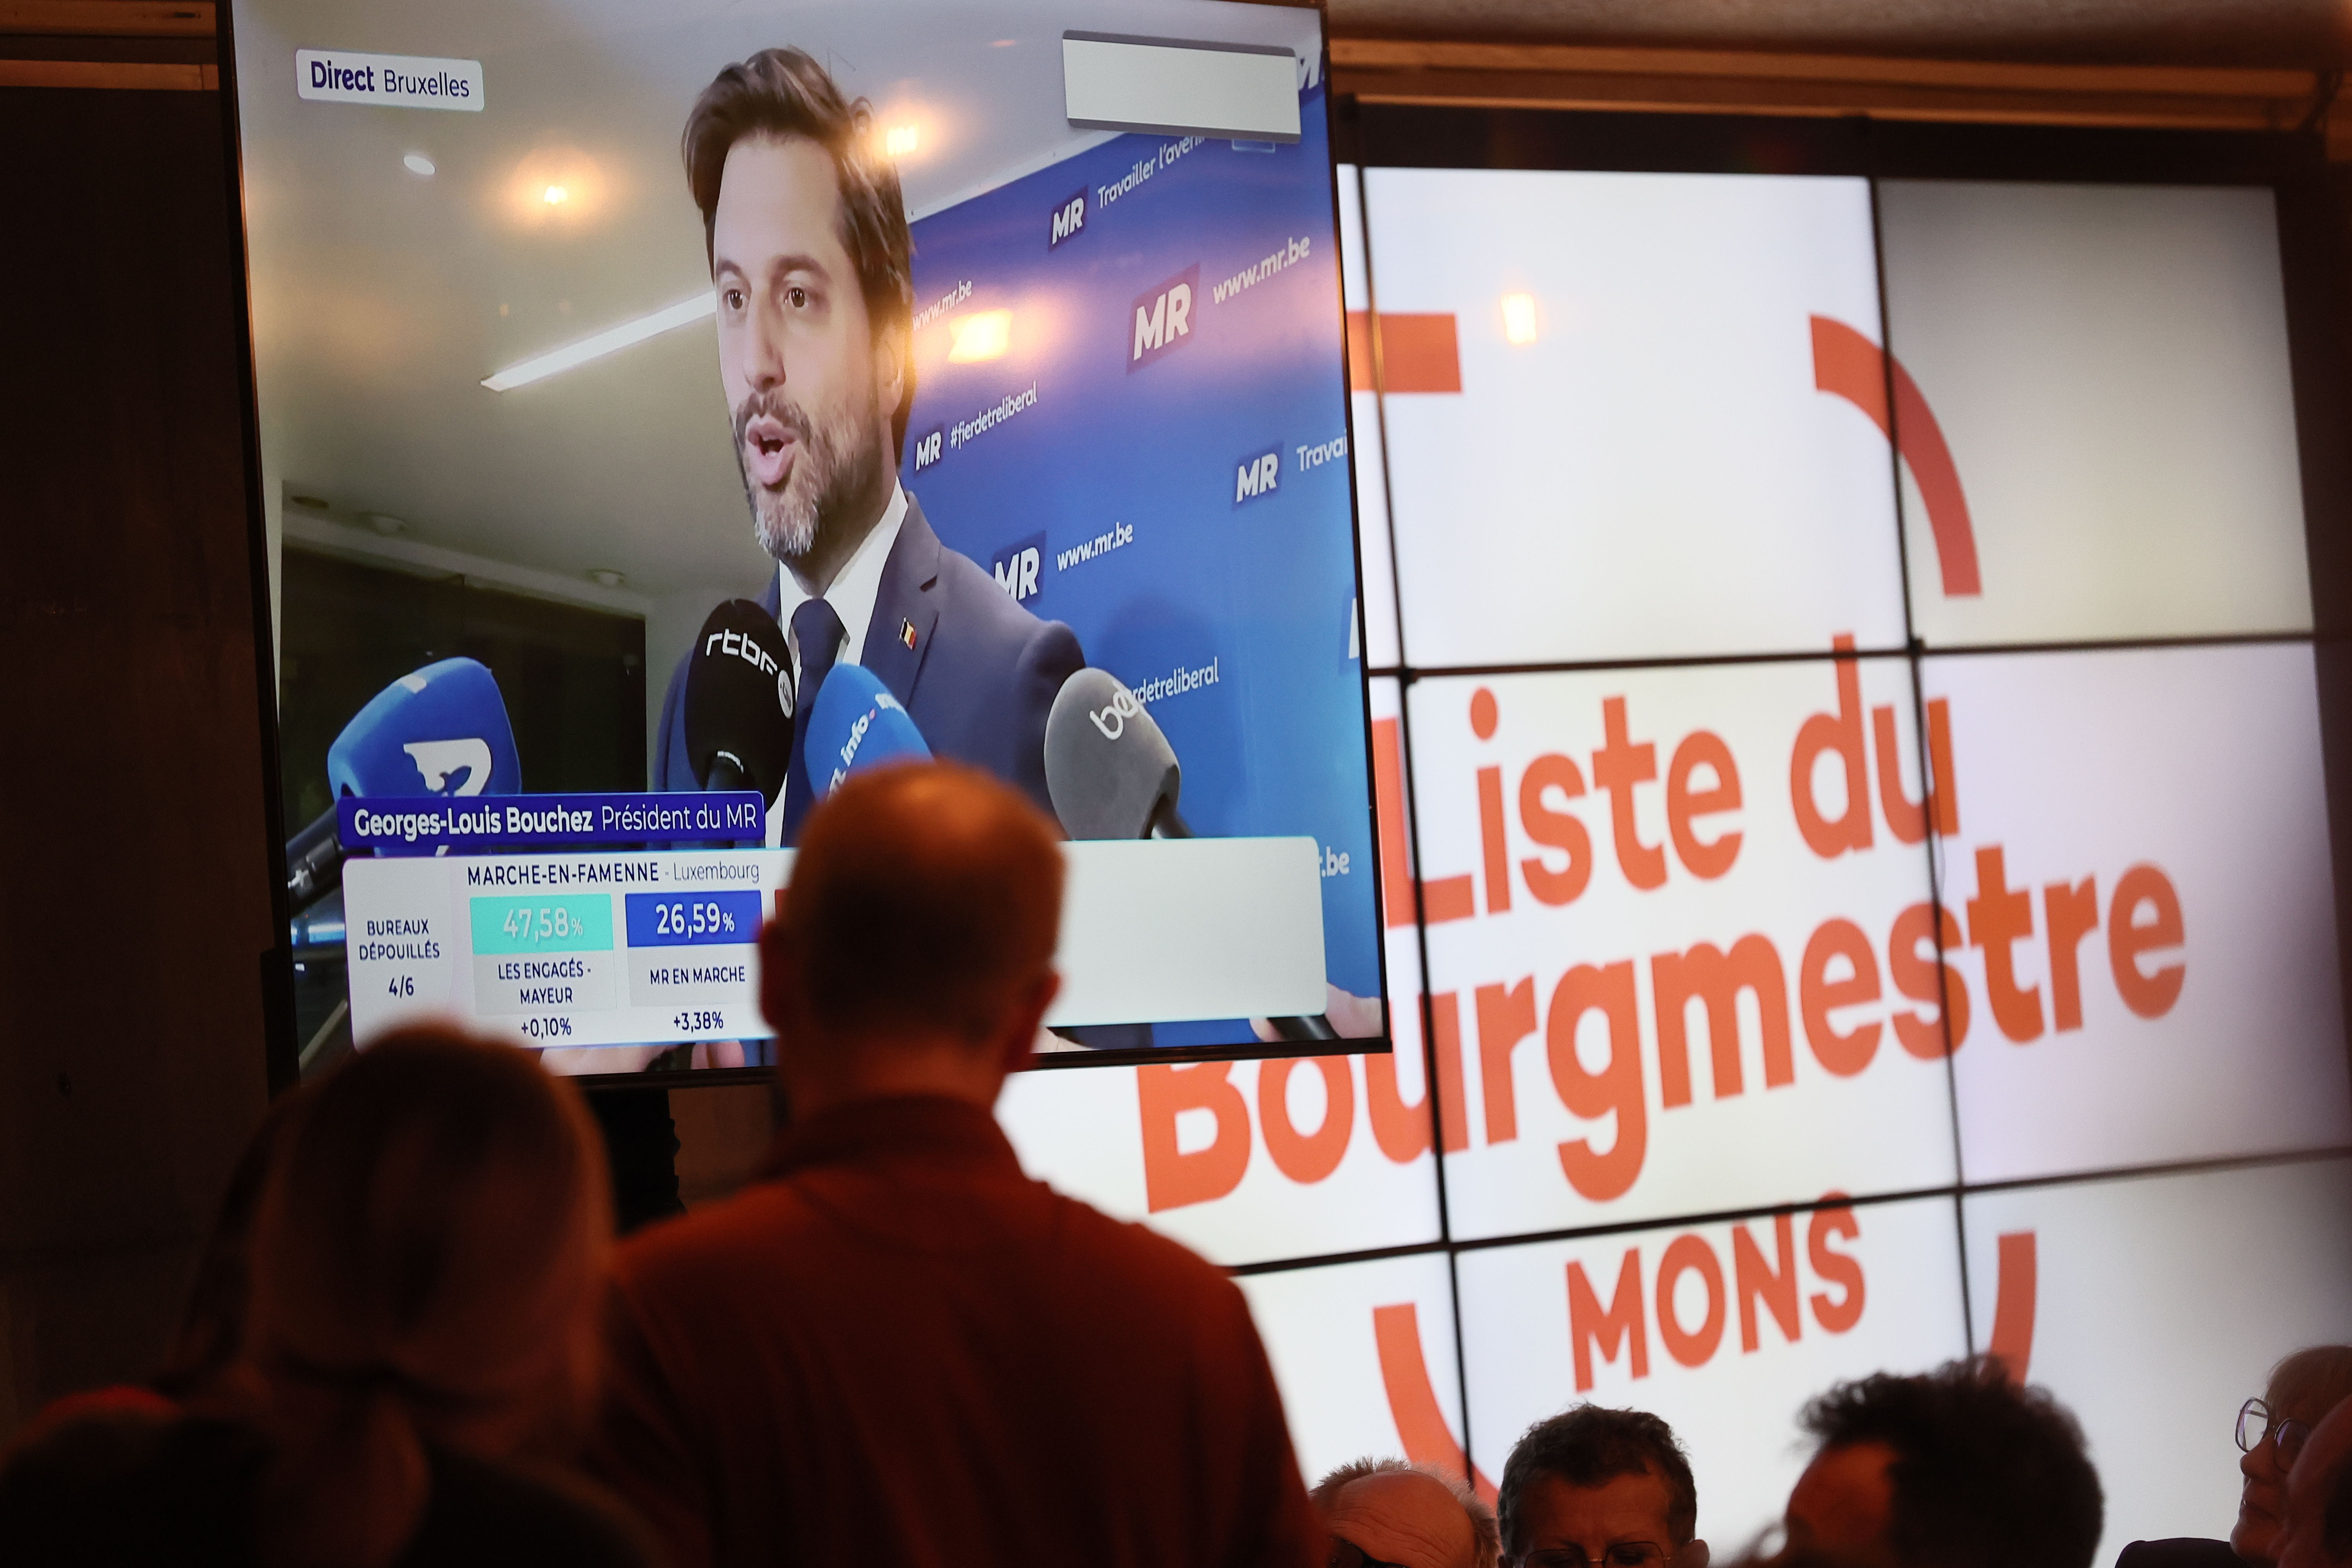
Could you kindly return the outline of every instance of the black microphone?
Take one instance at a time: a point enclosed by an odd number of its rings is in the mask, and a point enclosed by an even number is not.
[[[287,842],[287,888],[291,910],[298,914],[340,886],[344,856],[339,837],[337,810],[331,806]]]
[[[1049,712],[1045,742],[1045,763],[1050,799],[1066,831],[1072,839],[1180,838],[1194,837],[1178,808],[1181,768],[1163,731],[1131,691],[1108,671],[1089,667],[1075,672],[1063,685]],[[1326,1016],[1269,1018],[1269,1026],[1287,1042],[1327,1041],[1339,1038]]]
[[[1085,667],[1066,680],[1053,703],[1045,730],[1045,763],[1049,795],[1063,826],[1073,840],[1193,837],[1178,808],[1181,768],[1163,732],[1129,689],[1106,670]]]
[[[776,619],[752,600],[734,599],[715,607],[704,624],[690,654],[684,700],[684,729],[690,764],[698,781],[708,790],[757,790],[771,806],[782,790],[789,769],[793,734],[793,708],[790,658],[785,639]]]

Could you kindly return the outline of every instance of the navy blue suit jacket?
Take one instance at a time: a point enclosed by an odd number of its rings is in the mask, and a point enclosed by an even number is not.
[[[983,567],[940,543],[910,492],[905,517],[883,569],[865,641],[856,658],[902,702],[934,754],[980,767],[1021,789],[1052,817],[1043,763],[1044,728],[1062,683],[1085,663],[1078,641],[1067,625],[1043,620],[1013,601]],[[698,790],[685,741],[682,705],[691,648],[673,671],[663,705],[652,783],[656,790]],[[772,574],[760,603],[772,615],[780,612],[780,584]]]

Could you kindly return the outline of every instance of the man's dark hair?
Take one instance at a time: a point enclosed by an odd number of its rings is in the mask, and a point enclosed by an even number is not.
[[[1834,1386],[1805,1406],[1801,1423],[1824,1450],[1866,1443],[1885,1444],[1896,1455],[1888,1473],[1892,1499],[1888,1545],[1896,1562],[1923,1568],[2089,1568],[2102,1533],[2103,1491],[2076,1419],[2042,1389],[2018,1387],[1990,1358],[1969,1358],[1919,1375],[1876,1374]]]
[[[839,237],[854,262],[871,327],[877,335],[887,326],[898,326],[904,336],[902,395],[892,419],[894,452],[900,452],[915,388],[912,335],[911,238],[896,168],[877,146],[871,104],[862,98],[847,101],[823,66],[802,48],[768,48],[721,70],[694,103],[681,139],[687,180],[706,227],[706,261],[715,266],[714,229],[726,156],[745,137],[804,138],[825,149],[835,171],[839,199]]]
[[[1534,1425],[1520,1437],[1506,1462],[1498,1491],[1497,1512],[1505,1553],[1516,1556],[1528,1550],[1522,1503],[1528,1486],[1547,1475],[1575,1488],[1597,1488],[1620,1476],[1655,1472],[1669,1490],[1667,1522],[1672,1540],[1659,1544],[1672,1552],[1688,1543],[1696,1531],[1696,1502],[1695,1481],[1685,1451],[1667,1423],[1652,1413],[1584,1404]]]

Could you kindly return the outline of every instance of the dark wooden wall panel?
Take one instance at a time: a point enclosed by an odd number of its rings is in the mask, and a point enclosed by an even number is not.
[[[240,395],[242,281],[219,93],[0,89],[0,1436],[60,1391],[144,1374],[177,1319],[182,1288],[228,1167],[267,1100],[262,953],[272,945],[269,853]]]

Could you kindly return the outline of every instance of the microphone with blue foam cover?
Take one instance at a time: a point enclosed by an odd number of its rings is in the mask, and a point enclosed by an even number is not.
[[[784,786],[792,754],[794,721],[791,662],[785,637],[774,616],[754,601],[734,598],[717,606],[707,618],[690,652],[683,704],[684,734],[694,778],[708,790],[757,790],[772,806]]]
[[[484,665],[471,658],[457,658],[436,662],[394,680],[354,715],[330,747],[326,764],[333,795],[389,796],[506,795],[521,792],[520,768],[511,725],[495,678]]]
[[[326,766],[333,796],[483,795],[521,793],[520,763],[510,721],[495,678],[486,667],[471,658],[455,658],[428,665],[394,681],[353,715],[329,748]],[[344,855],[332,806],[288,842],[288,896],[298,911],[339,887]]]
[[[845,661],[835,665],[825,678],[808,713],[804,756],[808,776],[821,801],[852,775],[898,761],[929,761],[932,752],[901,702],[874,673],[857,664]]]

